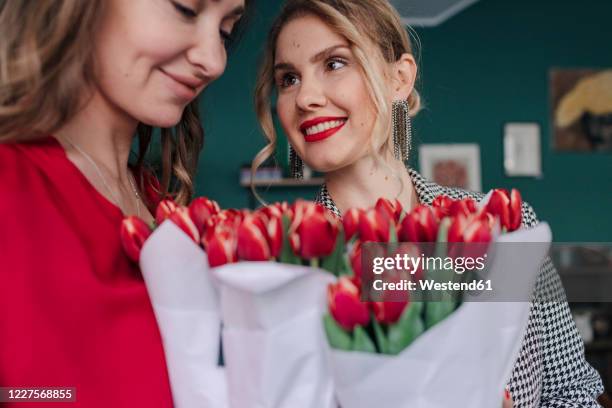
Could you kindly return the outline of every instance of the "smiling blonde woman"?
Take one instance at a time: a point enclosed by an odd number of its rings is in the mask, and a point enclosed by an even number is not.
[[[482,198],[482,194],[440,186],[430,182],[405,165],[410,143],[409,117],[416,115],[420,108],[420,99],[415,87],[417,67],[409,37],[396,12],[386,0],[289,0],[273,25],[257,87],[256,104],[260,122],[269,143],[255,158],[253,165],[257,166],[274,152],[276,139],[270,107],[272,96],[277,96],[276,109],[280,123],[297,158],[325,175],[325,184],[316,199],[339,216],[352,207],[372,207],[378,198],[399,199],[405,209],[411,209],[419,203],[429,205],[440,193],[455,198]],[[548,258],[541,270],[531,311],[521,350],[507,385],[516,407],[597,407],[596,397],[604,391],[599,374],[584,360],[584,346],[571,316],[557,273]],[[534,211],[528,204],[523,204],[523,224],[529,227],[538,223]]]

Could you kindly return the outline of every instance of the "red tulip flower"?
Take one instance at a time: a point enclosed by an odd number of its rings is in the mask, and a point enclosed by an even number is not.
[[[157,225],[161,225],[161,223],[167,219],[178,207],[176,203],[171,199],[165,199],[161,200],[157,207],[156,212],[155,220]]]
[[[401,204],[398,199],[393,200],[389,200],[384,198],[379,198],[376,203],[375,207],[378,211],[387,215],[390,221],[393,221],[394,223],[398,223],[402,213],[403,209]]]
[[[491,224],[489,215],[485,214],[472,214],[468,216],[459,215],[454,218],[449,228],[448,232],[449,252],[449,256],[454,257],[464,256],[475,258],[483,256],[486,252],[488,248],[488,244],[492,239],[492,229],[494,224]],[[466,245],[454,245],[451,243],[463,243]]]
[[[490,242],[492,238],[492,226],[490,222],[490,218],[485,214],[473,215],[468,215],[470,216],[459,215],[454,218],[448,230],[448,242],[462,242],[466,243],[481,242]]]
[[[361,282],[362,276],[362,245],[360,241],[357,241],[353,247],[349,256],[350,261],[356,283]]]
[[[189,213],[200,235],[203,234],[205,228],[209,219],[220,212],[220,208],[216,202],[204,197],[199,197],[194,199],[189,206]]]
[[[221,226],[215,228],[215,232],[207,242],[206,248],[210,267],[215,267],[230,263],[237,262],[237,239],[235,231],[232,229]]]
[[[393,324],[397,322],[408,304],[408,301],[401,301],[393,302],[389,301],[387,302],[370,302],[370,306],[374,314],[375,319],[380,323],[387,324]]]
[[[356,208],[351,208],[344,214],[342,220],[344,229],[345,237],[345,242],[347,242],[358,232],[359,228],[359,222],[360,214],[362,211]]]
[[[271,256],[275,258],[279,256],[282,248],[283,238],[283,227],[282,222],[283,212],[280,204],[276,203],[262,208],[258,210],[254,213],[262,222],[264,229],[264,233],[270,248]]]
[[[262,219],[253,214],[248,214],[242,221],[238,229],[237,235],[238,249],[237,247],[239,259],[250,261],[265,261],[271,259],[271,253],[266,236],[266,227]]]
[[[410,242],[436,242],[439,225],[439,220],[435,214],[435,210],[430,207],[424,205],[420,205],[416,207],[402,220],[399,231],[398,236],[399,241]]]
[[[196,226],[190,217],[188,208],[180,206],[176,208],[168,217],[169,221],[170,220],[187,234],[194,242],[199,243],[200,239],[200,234]]]
[[[320,205],[315,203],[298,200],[294,205],[294,216],[289,231],[289,238],[294,252],[303,259],[309,259],[323,257],[330,255],[334,250],[340,227],[340,221],[326,209]]]
[[[449,214],[451,217],[455,216],[459,214],[466,215],[472,214],[477,212],[477,208],[476,203],[473,199],[469,198],[459,200],[455,200],[451,202],[448,208]]]
[[[360,213],[359,224],[359,234],[361,242],[389,242],[390,236],[390,228],[391,222],[387,213],[383,210],[379,210],[375,208],[371,208]]]
[[[521,224],[522,216],[521,210],[522,204],[521,196],[518,190],[512,189],[510,193],[504,189],[496,189],[493,192],[485,208],[486,211],[498,217],[499,217],[501,225],[508,231],[513,231],[519,228]]]
[[[261,213],[262,213],[266,215],[267,218],[276,217],[282,218],[283,215],[287,209],[287,205],[286,203],[280,204],[282,203],[276,203],[263,207],[256,212]]]
[[[270,249],[271,255],[272,257],[277,258],[280,254],[282,247],[283,241],[283,237],[282,216],[271,216],[268,220],[266,226],[266,235]]]
[[[450,215],[450,207],[454,200],[449,197],[445,195],[439,195],[434,199],[432,203],[432,207],[438,209],[437,212],[441,215],[440,218]]]
[[[218,230],[225,229],[231,230],[235,233],[239,226],[243,216],[237,217],[228,217],[222,210],[222,212],[211,217],[207,222],[201,241],[202,246],[206,249],[211,238],[216,234]]]
[[[140,254],[143,244],[151,234],[151,229],[143,220],[135,216],[129,216],[122,221],[120,234],[122,245],[129,258],[135,262],[139,261]]]
[[[335,321],[344,329],[350,331],[354,329],[357,325],[364,326],[368,324],[370,317],[367,303],[361,302],[359,288],[351,279],[345,276],[341,276],[336,283],[328,285],[328,303],[330,312]]]

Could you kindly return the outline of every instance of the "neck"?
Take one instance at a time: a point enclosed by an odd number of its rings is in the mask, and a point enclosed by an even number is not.
[[[402,162],[394,158],[392,152],[387,152],[378,164],[375,159],[368,155],[350,165],[326,174],[325,181],[329,192],[340,212],[344,213],[351,208],[368,208],[374,206],[378,198],[399,199],[406,212],[418,204],[418,198],[407,170]]]
[[[97,91],[78,113],[55,133],[58,139],[69,154],[73,149],[68,140],[75,144],[88,154],[96,163],[118,181],[127,180],[128,174],[128,161],[134,134],[138,123],[134,118],[130,117],[116,107],[112,105]]]

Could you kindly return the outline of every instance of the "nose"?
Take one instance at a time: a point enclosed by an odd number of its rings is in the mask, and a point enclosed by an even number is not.
[[[197,38],[192,47],[187,50],[187,59],[193,66],[197,67],[199,76],[207,82],[210,82],[218,78],[225,70],[227,59],[225,48],[223,43],[217,30],[205,30],[208,32],[202,32],[198,33]]]
[[[296,98],[296,104],[299,109],[303,111],[313,111],[326,105],[327,99],[320,83],[314,78],[309,78],[303,77]]]

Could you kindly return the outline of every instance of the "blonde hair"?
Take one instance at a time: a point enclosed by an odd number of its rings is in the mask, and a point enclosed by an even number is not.
[[[274,126],[270,102],[274,89],[274,67],[276,42],[284,26],[294,19],[307,15],[314,15],[347,40],[351,50],[363,72],[368,92],[377,113],[372,133],[371,152],[376,155],[380,150],[389,146],[391,135],[391,102],[387,96],[385,81],[390,75],[384,67],[399,60],[404,53],[414,54],[409,36],[396,10],[385,0],[289,0],[275,21],[269,34],[263,61],[256,86],[255,99],[255,106],[260,125],[269,143],[255,156],[252,165],[252,173],[275,152],[277,135]],[[410,117],[416,115],[422,106],[418,90],[413,89],[408,99]],[[252,184],[252,191],[258,196]]]
[[[53,133],[74,116],[83,106],[83,90],[88,89],[95,83],[94,72],[94,59],[92,47],[106,0],[48,0],[5,0],[0,3],[0,143],[37,139]],[[186,106],[180,121],[174,129],[161,129],[162,151],[162,166],[161,195],[173,196],[178,203],[187,204],[193,193],[193,180],[197,167],[198,156],[203,144],[204,135],[198,116],[197,100]],[[151,143],[153,128],[141,122],[137,129],[139,149],[136,164],[136,174],[141,174],[146,154]],[[140,188],[144,187],[144,179],[140,176]],[[170,193],[172,176],[176,179]]]

